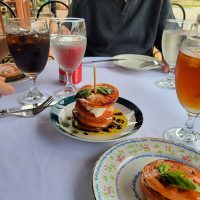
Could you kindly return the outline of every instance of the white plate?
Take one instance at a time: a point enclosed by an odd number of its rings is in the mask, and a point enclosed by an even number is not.
[[[166,140],[155,138],[143,138],[137,139],[129,140],[122,142],[112,147],[105,152],[96,163],[93,174],[93,188],[96,200],[144,200],[139,184],[140,174],[144,166],[154,160],[161,159],[170,159],[182,162],[200,169],[200,154],[195,150],[185,146],[181,144],[177,144]]]
[[[115,56],[114,55],[113,59],[125,59],[123,60],[113,61],[113,63],[127,69],[139,71],[143,71],[153,69],[160,68],[163,64],[163,63],[159,61],[152,57],[143,55],[131,54],[123,54]],[[142,64],[149,61],[153,61],[155,63],[144,67],[142,67]]]
[[[129,101],[123,98],[119,97],[116,103],[115,104],[115,108],[120,110],[126,117],[127,121],[127,125],[124,130],[121,130],[121,131],[114,134],[110,134],[105,132],[103,133],[84,131],[75,128],[72,124],[72,111],[75,106],[75,100],[74,96],[71,96],[59,101],[59,102],[52,107],[50,114],[50,116],[52,124],[57,130],[66,135],[72,137],[76,139],[93,142],[107,142],[121,139],[136,132],[141,126],[143,122],[143,117],[142,113],[138,107],[136,105]]]
[[[29,80],[28,76],[25,75],[25,74],[21,74],[23,75],[18,78],[14,80],[10,81],[6,81],[6,83],[13,84],[13,85],[16,84],[21,83],[25,81],[28,81]]]

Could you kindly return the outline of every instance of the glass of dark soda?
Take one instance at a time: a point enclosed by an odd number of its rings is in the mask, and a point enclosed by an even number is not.
[[[31,18],[29,19],[9,18],[6,23],[6,34],[8,47],[17,67],[26,75],[29,77],[31,83],[31,87],[29,92],[24,95],[19,97],[19,101],[24,104],[35,104],[44,101],[49,96],[46,94],[44,94],[39,91],[36,86],[36,79],[38,75],[42,72],[47,62],[48,58],[50,41],[48,28],[47,23],[45,19],[35,19]]]

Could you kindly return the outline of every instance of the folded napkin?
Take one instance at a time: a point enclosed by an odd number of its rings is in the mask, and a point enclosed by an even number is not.
[[[0,76],[0,95],[6,95],[14,93],[15,91],[14,87],[7,83],[5,83],[5,78]]]

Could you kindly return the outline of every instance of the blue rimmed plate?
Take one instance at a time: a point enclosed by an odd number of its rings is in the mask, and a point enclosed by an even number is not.
[[[139,183],[141,170],[142,170],[144,166],[154,160],[161,159],[169,159],[179,161],[195,167],[200,168],[200,154],[195,150],[185,146],[181,144],[177,144],[170,141],[156,138],[142,138],[140,139],[135,139],[124,141],[112,147],[105,152],[99,159],[96,163],[93,173],[93,188],[96,200],[103,200],[107,199],[112,200],[143,200],[144,197],[141,191]]]
[[[119,97],[116,103],[115,104],[115,108],[123,113],[127,120],[127,125],[123,130],[116,132],[118,133],[113,134],[101,132],[92,132],[82,131],[77,129],[73,127],[72,122],[72,111],[75,105],[75,100],[74,96],[72,96],[61,100],[56,104],[52,107],[50,114],[51,121],[54,127],[59,131],[64,134],[74,138],[76,139],[93,142],[105,142],[117,140],[121,139],[136,132],[141,126],[143,122],[143,117],[142,113],[138,107],[136,105],[129,101],[123,98]]]

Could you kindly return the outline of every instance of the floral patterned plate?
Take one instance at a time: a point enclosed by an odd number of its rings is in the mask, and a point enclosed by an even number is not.
[[[76,139],[93,142],[105,142],[117,140],[121,139],[136,132],[141,126],[143,122],[143,117],[142,113],[138,107],[136,105],[129,101],[123,98],[119,97],[116,103],[115,104],[116,111],[115,120],[117,120],[121,122],[123,121],[119,118],[123,116],[124,118],[123,124],[121,124],[122,129],[115,129],[113,132],[113,128],[111,132],[107,130],[99,132],[95,132],[83,131],[76,128],[72,125],[72,111],[75,106],[75,100],[74,96],[71,96],[61,100],[56,104],[52,107],[50,114],[51,121],[54,127],[62,133]]]
[[[105,152],[96,163],[93,174],[93,188],[96,199],[97,200],[143,200],[144,198],[141,192],[139,184],[140,174],[144,166],[154,160],[159,159],[170,159],[183,162],[187,164],[195,167],[200,168],[200,154],[195,150],[185,146],[181,144],[177,144],[170,141],[156,138],[143,138],[139,139],[136,139],[124,141],[112,147]]]

